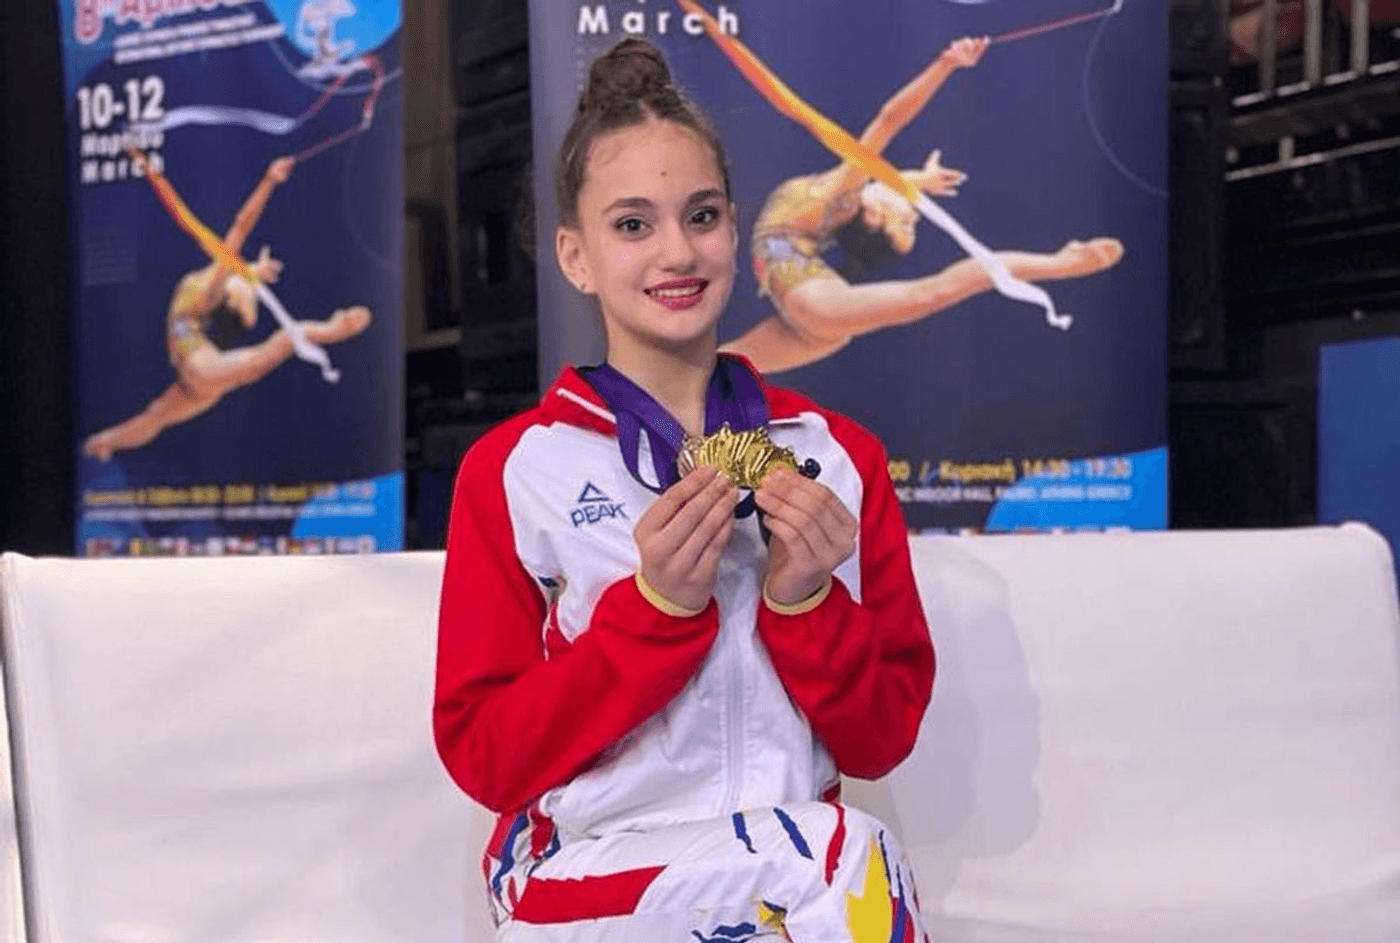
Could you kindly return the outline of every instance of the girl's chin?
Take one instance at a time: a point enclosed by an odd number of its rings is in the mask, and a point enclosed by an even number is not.
[[[652,332],[647,336],[639,339],[641,343],[667,352],[689,354],[700,353],[714,349],[717,345],[717,332],[713,323],[702,327],[698,326],[689,330],[664,330]]]
[[[711,329],[699,332],[685,332],[655,336],[652,340],[659,347],[672,350],[689,352],[698,349],[712,348],[717,346],[716,332]]]

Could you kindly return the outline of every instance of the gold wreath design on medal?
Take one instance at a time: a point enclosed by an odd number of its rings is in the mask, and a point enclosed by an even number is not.
[[[683,477],[699,466],[713,466],[739,488],[757,489],[769,473],[781,466],[799,472],[799,463],[791,449],[774,445],[764,427],[735,433],[726,422],[717,432],[703,437],[689,437],[683,443],[677,459],[678,470]]]

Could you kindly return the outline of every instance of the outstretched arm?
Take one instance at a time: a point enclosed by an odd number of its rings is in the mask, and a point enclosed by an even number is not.
[[[933,62],[889,99],[862,132],[859,142],[880,154],[898,133],[910,124],[954,71],[976,65],[990,43],[989,38],[961,38],[949,45]],[[821,176],[813,186],[814,197],[829,201],[863,186],[869,178],[865,170],[850,161],[844,162]]]
[[[233,223],[223,239],[224,243],[232,252],[241,254],[243,245],[265,210],[271,195],[276,186],[286,182],[295,163],[295,158],[285,157],[273,161],[263,177],[240,209]]]
[[[890,98],[860,136],[860,142],[878,153],[923,110],[934,95],[955,70],[976,65],[991,41],[984,37],[959,39],[948,46],[931,64]]]

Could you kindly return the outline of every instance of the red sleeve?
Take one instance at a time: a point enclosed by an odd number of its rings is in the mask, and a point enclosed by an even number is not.
[[[646,601],[630,577],[608,587],[596,606],[587,630],[568,647],[544,656],[545,601],[540,586],[517,557],[502,477],[505,460],[529,423],[526,415],[489,434],[464,458],[455,484],[441,600],[433,723],[437,749],[452,778],[474,799],[499,813],[524,807],[543,793],[574,778],[610,746],[666,705],[683,687],[706,656],[719,630],[715,603],[695,617],[679,618],[664,614]]]
[[[862,602],[856,603],[838,578],[825,600],[807,613],[782,616],[760,603],[758,629],[784,687],[827,747],[841,773],[872,780],[892,770],[912,749],[932,691],[935,659],[931,639],[913,575],[904,520],[888,474],[886,454],[875,437],[846,418],[827,413],[833,434],[855,461],[865,486],[860,516],[860,559]]]

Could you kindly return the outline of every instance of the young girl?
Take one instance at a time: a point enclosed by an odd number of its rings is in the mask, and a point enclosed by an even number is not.
[[[708,123],[674,86],[659,52],[630,38],[594,62],[558,163],[557,262],[574,285],[599,301],[607,338],[607,362],[593,369],[565,369],[537,407],[490,432],[464,457],[456,484],[442,597],[434,727],[444,765],[467,793],[501,815],[483,865],[501,941],[922,941],[910,872],[895,838],[879,821],[839,803],[839,776],[881,777],[909,753],[930,696],[935,659],[910,566],[905,528],[879,442],[858,425],[789,391],[765,385],[745,361],[717,353],[716,328],[735,277],[737,235],[722,147]],[[775,444],[792,450],[803,472],[777,469],[745,493],[712,466],[678,477],[675,458],[685,438],[717,433],[726,423],[734,431],[765,428]]]

